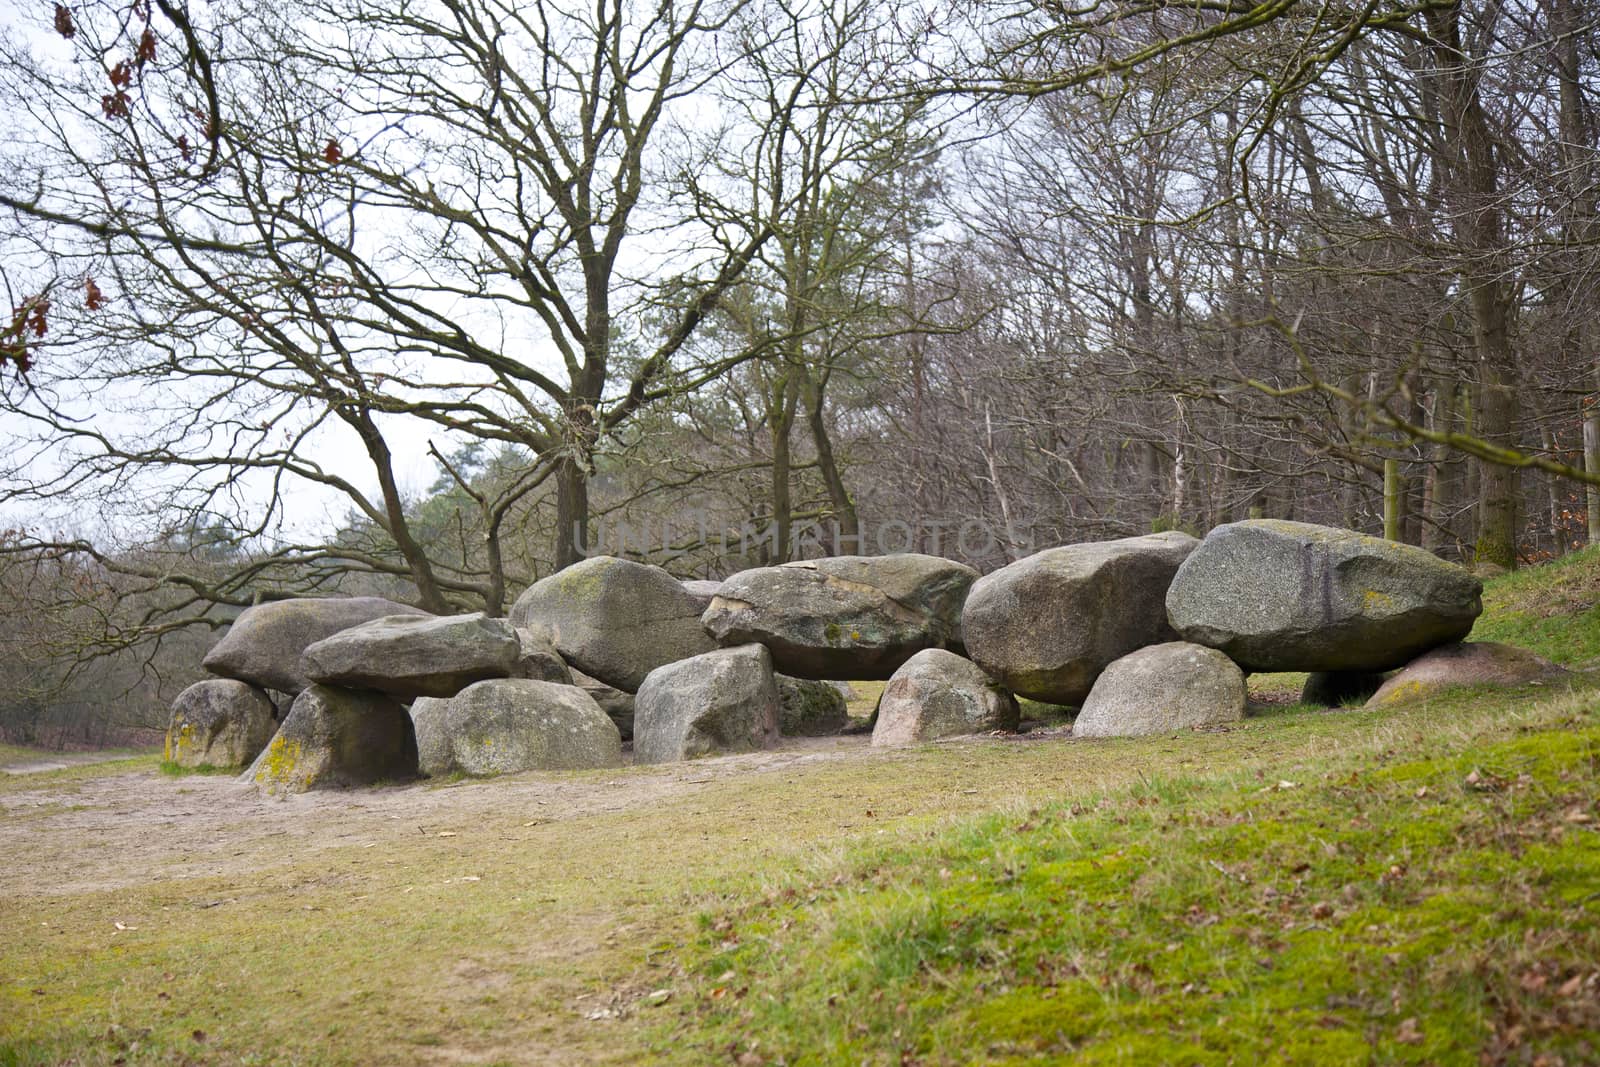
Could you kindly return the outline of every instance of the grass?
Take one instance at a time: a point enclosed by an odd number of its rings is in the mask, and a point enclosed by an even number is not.
[[[1513,572],[1486,582],[1484,595],[1485,613],[1474,628],[1472,640],[1504,642],[1529,648],[1564,666],[1589,667],[1600,665],[1600,547],[1592,547],[1540,566]]]
[[[238,776],[238,769],[230,767],[219,767],[206,763],[193,766],[184,765],[172,760],[163,759],[159,762],[158,769],[161,774],[168,777],[178,778],[197,775],[204,776],[220,775],[229,776]]]
[[[222,777],[162,775],[158,755],[0,780],[0,929],[0,1063],[563,1063],[1478,1062],[1594,1062],[1600,988],[1600,850],[1600,687],[1581,675],[1573,688],[1459,691],[1394,712],[1301,708],[1295,679],[1257,678],[1258,714],[1231,731],[1120,741],[988,740],[800,758],[734,771],[724,762],[259,800]],[[1547,570],[1557,591],[1522,573],[1490,583],[1485,628],[1571,663],[1589,644],[1584,574],[1600,573],[1594,556]]]
[[[44,758],[48,755],[47,751],[29,747],[0,743],[0,765],[22,762],[33,759]]]
[[[856,849],[844,862],[799,873],[754,902],[704,911],[679,1016],[658,1032],[655,1052],[666,1062],[696,1063],[731,1054],[742,1063],[1004,1064],[1021,1063],[1439,1063],[1538,1055],[1590,1063],[1600,1046],[1600,841],[1600,692],[1588,688],[1541,705],[1517,707],[1518,725],[1489,743],[1448,730],[1416,732],[1403,750],[1309,762],[1257,780],[1155,771],[1113,790],[1013,809],[908,841]],[[1482,694],[1460,694],[1433,712],[1469,715]],[[1106,743],[1132,761],[1143,757],[1143,742]]]

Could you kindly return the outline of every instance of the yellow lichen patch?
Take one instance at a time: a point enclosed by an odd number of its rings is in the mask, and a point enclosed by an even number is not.
[[[1389,607],[1393,605],[1393,598],[1388,594],[1375,590],[1370,589],[1363,592],[1364,607],[1369,610]]]
[[[184,722],[175,733],[170,730],[166,737],[163,757],[165,761],[182,763],[185,759],[193,745],[194,737],[194,729],[192,724]]]
[[[255,777],[258,784],[287,786],[293,789],[306,789],[309,785],[309,776],[301,767],[301,747],[299,741],[287,740],[280,734],[273,738],[266,751]]]
[[[1380,705],[1385,706],[1405,703],[1419,699],[1427,695],[1438,687],[1426,685],[1422,682],[1413,680],[1404,682],[1396,686],[1383,695]]]

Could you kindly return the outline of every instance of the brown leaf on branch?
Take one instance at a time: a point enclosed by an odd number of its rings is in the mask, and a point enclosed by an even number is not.
[[[85,280],[85,305],[88,310],[93,311],[97,310],[104,306],[105,300],[104,294],[92,277]]]
[[[136,64],[141,67],[147,62],[155,60],[156,54],[156,39],[152,30],[146,27],[141,35],[136,52]]]
[[[26,376],[32,365],[27,339],[30,333],[37,337],[44,337],[48,328],[47,317],[51,304],[47,295],[41,294],[25,301],[14,310],[12,321],[7,328],[0,332],[0,366],[9,361],[15,364],[20,374]]]
[[[64,38],[70,40],[76,35],[76,28],[70,10],[62,4],[56,4],[54,8],[54,29]]]
[[[110,79],[113,86],[118,89],[125,89],[131,86],[133,79],[133,66],[126,60],[121,60],[110,71]]]
[[[328,164],[333,165],[338,164],[342,158],[342,152],[336,140],[330,139],[325,147],[323,151],[323,158]]]

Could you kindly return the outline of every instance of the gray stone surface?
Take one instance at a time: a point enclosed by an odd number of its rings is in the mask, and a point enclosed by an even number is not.
[[[770,653],[762,646],[753,644],[718,650],[658,668],[650,674],[636,695],[634,734],[635,761],[642,764],[685,760],[713,754],[751,751],[771,747],[778,741],[780,701]]]
[[[272,740],[243,776],[271,793],[298,793],[313,789],[358,786],[411,779],[417,774],[417,747],[410,716],[399,702],[383,694],[312,685],[299,694]]]
[[[243,611],[220,641],[206,655],[201,664],[211,673],[294,695],[312,683],[300,672],[301,658],[306,647],[343,630],[389,615],[415,615],[430,617],[428,613],[380,597],[355,597],[347,598],[295,598],[259,604]]]
[[[517,665],[520,647],[516,632],[506,620],[487,617],[481,613],[443,617],[403,615],[385,617],[341,631],[306,648],[299,671],[314,682],[348,688],[370,689],[391,694],[404,702],[420,697],[449,697],[481,679],[510,677]]]
[[[549,641],[526,629],[519,628],[515,630],[519,643],[519,653],[513,677],[552,682],[565,685],[576,684],[574,673]]]
[[[1421,549],[1341,529],[1279,520],[1251,520],[1216,527],[1181,567],[1167,594],[1168,619],[1184,639],[1223,650],[1247,671],[1380,671],[1400,666],[1428,649],[1465,638],[1481,610],[1481,582],[1468,572]]]
[[[1013,693],[1046,703],[1077,706],[1084,699],[1100,672],[1112,661],[1141,647],[1176,638],[1168,624],[1165,605],[1168,587],[1180,565],[1200,542],[1179,531],[1065,546],[1044,550],[983,577],[973,587],[962,618],[968,656]]]
[[[1243,672],[1223,653],[1207,647],[1180,641],[1145,647],[1115,661],[1100,675],[1074,722],[1072,733],[1076,737],[1143,736],[1227,724],[1243,719],[1248,695]]]
[[[510,615],[513,624],[549,641],[569,665],[617,689],[634,692],[654,668],[712,650],[717,645],[700,625],[700,601],[663,569],[603,555],[584,560],[535,583],[517,599]]]
[[[959,648],[961,641],[961,607],[978,572],[962,564],[923,554],[903,554],[879,557],[841,556],[744,571],[727,578],[702,619],[706,627],[724,646],[758,642],[770,648],[777,670],[795,677],[818,679],[885,679],[916,652],[926,648]]]
[[[780,700],[780,733],[785,736],[825,736],[837,733],[849,724],[847,701],[838,688],[831,682],[796,678],[779,674],[776,678]]]
[[[1466,642],[1446,645],[1425,653],[1388,678],[1364,706],[1375,708],[1401,705],[1433,696],[1451,687],[1477,685],[1503,687],[1555,682],[1570,675],[1566,669],[1527,650],[1498,642]]]
[[[615,725],[580,687],[530,679],[497,679],[475,683],[449,699],[420,699],[412,705],[421,772],[431,777],[459,773],[482,776],[537,770],[573,770],[612,767],[621,765],[621,737]]]
[[[612,687],[577,670],[571,672],[573,684],[584,690],[602,709],[619,729],[624,741],[631,740],[633,736],[636,699],[634,694]]]
[[[706,580],[693,579],[683,581],[684,588],[699,604],[702,613],[708,607],[723,584],[721,580]]]
[[[256,758],[277,730],[276,711],[266,692],[257,686],[231,679],[215,679],[198,682],[185,689],[174,701],[164,747],[164,759],[183,767],[243,768]]]
[[[1017,701],[975,663],[947,650],[931,649],[917,653],[897,670],[886,685],[876,711],[871,743],[875,746],[903,745],[946,737],[1001,731],[1016,731],[1020,717]]]

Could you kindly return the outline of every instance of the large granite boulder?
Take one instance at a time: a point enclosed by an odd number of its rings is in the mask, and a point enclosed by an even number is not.
[[[1565,668],[1524,649],[1498,642],[1465,642],[1442,646],[1425,653],[1389,677],[1365,704],[1370,708],[1397,706],[1435,695],[1446,689],[1461,686],[1512,687],[1560,680],[1570,674]]]
[[[272,793],[297,793],[313,789],[357,786],[415,778],[418,766],[416,741],[410,716],[399,702],[383,694],[312,685],[298,695],[274,737],[243,776]]]
[[[837,733],[849,725],[850,719],[846,700],[842,692],[831,682],[776,675],[780,701],[779,729],[782,736],[825,736]]]
[[[574,673],[548,640],[525,629],[519,628],[515,630],[519,644],[519,655],[511,677],[553,682],[564,685],[576,684]]]
[[[174,701],[164,747],[164,759],[182,767],[242,768],[254,760],[271,739],[277,728],[275,707],[262,688],[231,679],[215,679],[198,682],[185,689]]]
[[[943,558],[911,553],[879,557],[839,556],[742,571],[725,580],[703,617],[704,626],[725,646],[756,642],[770,648],[777,670],[792,676],[816,679],[876,679],[889,677],[900,665],[921,649],[961,647],[961,607],[977,574],[972,568]]]
[[[888,682],[879,701],[871,741],[874,746],[902,745],[948,737],[1017,729],[1020,717],[1017,701],[973,662],[947,650],[929,648],[914,655],[896,671]]]
[[[1173,531],[1117,540],[1070,545],[1043,550],[983,577],[973,587],[962,616],[967,654],[1004,687],[1017,694],[1050,704],[1077,705],[1083,700],[1101,671],[1112,661],[1141,647],[1175,639],[1166,617],[1165,598],[1174,573],[1200,542],[1185,533]]]
[[[780,700],[769,651],[761,645],[751,644],[707,653],[658,668],[648,676],[636,695],[634,727],[635,762],[643,764],[685,760],[711,754],[751,751],[771,747],[778,741]]]
[[[201,665],[211,673],[294,695],[313,683],[301,671],[301,657],[306,647],[343,630],[386,616],[411,615],[430,617],[426,612],[379,597],[353,597],[349,598],[296,598],[258,604],[242,612],[219,642],[205,656]]]
[[[597,556],[580,562],[535,583],[518,598],[509,615],[513,624],[549,641],[568,664],[605,683],[625,691],[636,691],[652,669],[712,650],[717,646],[700,625],[701,603],[681,582],[661,568],[606,556]]]
[[[412,705],[421,773],[432,777],[458,773],[481,776],[536,770],[573,770],[611,767],[621,765],[621,737],[615,725],[588,695],[575,686],[528,679],[497,679],[475,683],[449,699],[421,699]]]
[[[1216,527],[1182,565],[1168,590],[1166,605],[1170,622],[1184,639],[1223,650],[1247,671],[1381,671],[1402,665],[1428,649],[1465,638],[1481,610],[1481,583],[1472,574],[1419,548],[1336,528],[1279,520],[1252,520]]]
[[[1214,649],[1182,641],[1145,647],[1115,661],[1100,674],[1071,728],[1075,737],[1136,736],[1165,733],[1237,722],[1244,716],[1248,694],[1243,672],[1229,657]]]
[[[490,618],[481,613],[443,617],[412,615],[390,616],[352,627],[308,646],[302,656],[301,673],[316,683],[386,692],[405,702],[421,697],[450,697],[478,680],[509,677],[516,668],[521,647],[514,628],[504,619]]]

